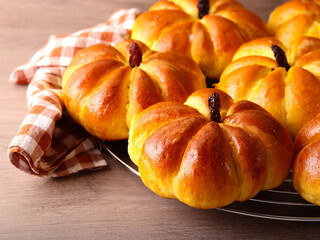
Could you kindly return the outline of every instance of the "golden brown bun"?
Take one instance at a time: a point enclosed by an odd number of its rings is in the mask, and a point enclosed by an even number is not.
[[[310,202],[315,204],[320,205],[320,141],[320,114],[316,118],[306,124],[298,133],[294,143],[296,155],[293,165],[293,175],[292,173],[293,184],[297,192],[306,200]]]
[[[293,60],[291,61],[296,61],[301,57],[305,55],[310,52],[320,49],[320,38],[310,37],[303,36],[303,37],[296,39],[292,44],[290,48],[290,54],[289,58]]]
[[[88,132],[97,137],[104,140],[118,140],[128,138],[128,132],[132,117],[146,108],[158,102],[170,100],[171,101],[184,102],[193,91],[206,87],[205,77],[195,62],[191,59],[181,54],[169,52],[157,53],[150,50],[142,43],[137,41],[127,40],[118,44],[114,47],[105,44],[95,45],[79,51],[74,58],[68,67],[63,77],[63,97],[66,108],[74,120],[83,126]],[[135,41],[139,46],[143,54],[141,66],[130,67],[129,62],[129,45]]]
[[[259,191],[274,188],[280,185],[290,172],[293,155],[293,143],[287,129],[261,107],[249,101],[242,101],[234,103],[228,95],[216,89],[202,89],[193,93],[186,102],[189,106],[180,103],[164,102],[153,105],[134,117],[130,129],[128,150],[130,158],[139,168],[140,175],[145,185],[160,196],[168,198],[177,198],[181,201],[191,206],[202,209],[209,209],[227,205],[237,200],[244,201],[256,195]],[[208,99],[215,91],[220,95],[222,119],[220,123],[213,122],[207,117]]]
[[[285,3],[279,6],[270,14],[268,22],[268,26],[270,33],[278,39],[283,42],[286,47],[291,47],[294,41],[295,41],[302,36],[306,36],[320,38],[319,32],[320,24],[320,0],[313,0],[309,1],[303,0],[293,0]]]
[[[266,24],[255,14],[245,9],[242,5],[235,1],[231,0],[211,0],[209,14],[205,15],[201,20],[198,16],[197,0],[172,0],[170,1],[161,1],[156,3],[146,12],[140,15],[136,20],[132,30],[131,38],[139,40],[143,42],[152,49],[158,51],[175,51],[185,54],[194,59],[208,78],[214,78],[218,79],[226,65],[230,62],[235,51],[245,42],[256,38],[268,36],[268,32]]]
[[[301,127],[316,116],[320,111],[320,69],[319,64],[320,56],[320,52],[319,48],[320,44],[318,39],[306,38],[300,40],[301,45],[295,44],[292,49],[286,50],[285,46],[279,41],[273,38],[262,38],[246,43],[240,47],[234,56],[233,62],[229,64],[223,73],[219,82],[217,88],[229,94],[235,101],[244,100],[248,100],[257,103],[269,112],[284,125],[287,127],[293,139]],[[275,45],[279,46],[285,51],[291,66],[288,71],[283,67],[279,66],[271,49],[271,45]],[[311,50],[313,51],[306,53]]]

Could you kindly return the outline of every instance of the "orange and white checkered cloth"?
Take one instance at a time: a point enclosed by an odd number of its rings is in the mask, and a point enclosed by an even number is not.
[[[60,36],[51,36],[47,44],[41,49],[30,59],[28,63],[15,69],[10,76],[10,81],[17,84],[29,84],[27,91],[27,98],[29,111],[21,125],[17,134],[13,139],[8,148],[8,156],[12,164],[21,170],[34,175],[58,177],[72,174],[80,171],[101,168],[107,164],[100,151],[98,139],[90,135],[81,127],[72,121],[64,109],[61,92],[62,75],[77,51],[88,46],[101,43],[108,43],[113,45],[121,41],[130,37],[130,32],[135,19],[141,12],[137,9],[123,9],[117,11],[112,14],[106,23],[99,24],[91,28],[82,30],[71,34]]]

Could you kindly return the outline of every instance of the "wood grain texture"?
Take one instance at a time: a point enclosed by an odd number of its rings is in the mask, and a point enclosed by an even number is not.
[[[7,159],[7,148],[27,112],[26,99],[26,86],[16,86],[7,81],[13,68],[26,62],[36,50],[43,46],[51,34],[64,34],[88,27],[107,20],[108,16],[116,9],[134,7],[145,10],[155,1],[151,0],[135,0],[129,1],[93,0],[89,1],[79,0],[14,0],[0,0],[0,47],[0,235],[0,239],[137,239],[303,239],[316,239],[320,231],[319,224],[274,221],[241,216],[215,210],[203,211],[191,208],[177,201],[160,198],[144,186],[141,180],[108,156],[109,166],[103,170],[78,174],[74,176],[59,179],[41,178],[30,176],[14,168]],[[269,13],[276,5],[285,1],[270,0],[266,1],[248,0],[239,1],[266,20]]]

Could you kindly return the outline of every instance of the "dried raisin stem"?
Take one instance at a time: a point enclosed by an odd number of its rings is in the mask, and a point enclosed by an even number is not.
[[[198,17],[201,19],[206,15],[209,13],[210,3],[209,5],[209,0],[198,0],[197,4],[198,10]]]
[[[138,67],[140,64],[142,60],[142,53],[141,49],[137,43],[135,42],[134,42],[130,44],[129,49],[129,63],[131,67],[131,68]]]
[[[271,48],[274,54],[275,58],[277,62],[280,67],[284,67],[286,70],[287,72],[290,68],[290,65],[288,63],[287,58],[284,51],[283,50],[283,49],[276,45],[272,45]]]
[[[208,103],[210,111],[210,117],[211,121],[213,121],[219,123],[221,120],[220,110],[221,104],[220,97],[218,93],[214,92],[208,99]]]

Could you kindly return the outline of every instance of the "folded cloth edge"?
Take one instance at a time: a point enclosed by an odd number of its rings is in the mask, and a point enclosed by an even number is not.
[[[67,170],[68,166],[60,165],[58,167],[62,166],[63,170],[57,173],[53,172],[49,172],[35,166],[33,151],[29,151],[23,148],[17,139],[22,127],[29,130],[34,126],[34,122],[25,119],[32,118],[37,115],[34,119],[41,119],[37,122],[44,122],[48,125],[43,129],[41,127],[33,131],[37,134],[43,130],[45,130],[49,136],[49,142],[38,154],[37,159],[40,159],[45,151],[50,148],[52,137],[56,122],[61,118],[63,109],[63,103],[57,101],[54,104],[50,103],[40,107],[34,102],[43,104],[43,97],[48,98],[48,96],[43,96],[42,93],[47,92],[55,97],[59,98],[59,88],[55,86],[53,89],[42,87],[51,82],[41,78],[37,83],[34,84],[33,88],[29,85],[28,90],[28,105],[30,110],[20,127],[18,133],[13,139],[8,148],[8,157],[13,165],[19,169],[30,174],[40,176],[63,176],[84,170],[100,168],[107,165],[106,161],[99,150],[99,144],[93,144],[93,149],[86,149],[93,157],[93,164],[84,164],[81,162],[86,154],[85,152],[81,152],[74,156],[80,159],[79,163],[76,168],[71,167],[71,172]],[[116,11],[111,15],[106,24],[99,24],[94,27],[78,31],[69,35],[74,38],[80,37],[83,41],[83,36],[87,37],[87,42],[82,42],[80,49],[96,43],[105,42],[111,44],[115,44],[123,39],[130,38],[131,29],[136,17],[141,14],[141,10],[134,8],[129,9],[120,9]],[[50,54],[58,49],[53,48],[49,53],[47,62],[43,61],[48,65],[36,64],[43,59],[43,54],[48,52],[46,45],[37,52],[33,56],[28,63],[15,69],[10,76],[10,82],[18,84],[29,84],[36,80],[37,73],[42,69],[46,71],[45,67],[55,67],[62,68],[66,67],[71,60],[76,51],[63,51],[63,47],[71,48],[70,41],[61,41],[62,44],[59,47],[60,54],[70,54],[66,57],[60,56],[64,61],[57,61],[56,54],[53,58]],[[97,31],[107,27],[112,26],[106,30],[112,32],[104,39],[97,39],[92,42],[92,36],[98,36]],[[44,120],[49,118],[38,110],[43,108],[45,110],[53,110],[50,116],[50,124]],[[23,132],[20,136],[25,142],[33,138]],[[44,141],[41,137],[37,136],[37,140],[32,140],[37,142],[32,145],[39,143],[48,142],[48,136]],[[60,39],[67,36],[50,36],[48,43],[53,40]],[[91,142],[97,142],[89,137]],[[66,158],[70,159],[71,152]],[[50,74],[59,77],[59,74]],[[37,114],[32,113],[34,108]],[[29,121],[29,125],[24,123]],[[35,148],[40,146],[30,146]],[[63,42],[67,44],[64,47]],[[36,89],[39,85],[40,89]]]

